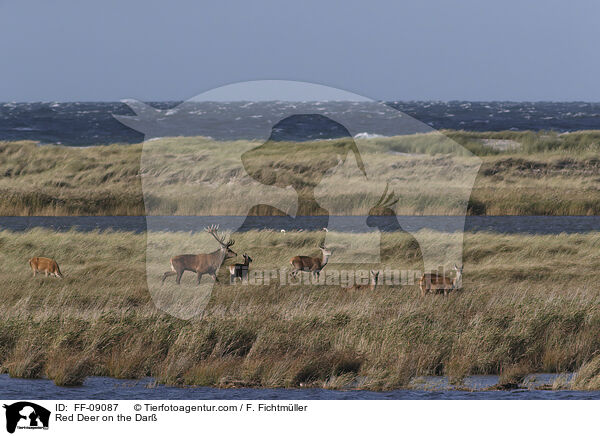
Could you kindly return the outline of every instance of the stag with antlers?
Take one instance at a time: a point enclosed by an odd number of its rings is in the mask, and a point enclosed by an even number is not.
[[[201,254],[185,254],[176,256],[170,259],[171,270],[164,273],[162,279],[162,283],[168,276],[176,275],[176,283],[179,285],[184,271],[189,271],[197,273],[197,281],[199,285],[203,274],[209,274],[218,283],[217,272],[225,259],[231,258],[238,255],[230,247],[234,244],[234,240],[230,239],[225,243],[225,235],[219,235],[218,230],[218,226],[214,225],[205,229],[205,231],[215,238],[220,245],[219,249],[211,253]]]

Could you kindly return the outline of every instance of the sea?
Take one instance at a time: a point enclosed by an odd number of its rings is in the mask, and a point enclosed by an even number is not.
[[[323,119],[341,114],[361,130],[360,135],[389,136],[399,133],[385,116],[372,116],[370,102],[299,102],[277,101],[253,102],[171,102],[147,102],[150,106],[161,111],[159,119],[163,125],[169,124],[169,119],[176,120],[172,133],[176,135],[204,135],[218,140],[259,139],[264,136],[264,128],[292,109],[297,113],[307,112],[304,120],[286,127],[281,139],[302,141],[346,136],[344,129],[334,129]],[[566,132],[580,130],[600,129],[600,103],[578,102],[548,102],[388,101],[386,105],[420,122],[411,126],[415,129],[456,129],[477,131],[525,130]],[[0,140],[32,140],[44,144],[61,144],[71,146],[85,146],[115,143],[137,143],[144,141],[144,134],[118,121],[115,116],[134,116],[134,112],[126,102],[34,102],[30,103],[0,102]],[[233,129],[231,120],[236,121]]]

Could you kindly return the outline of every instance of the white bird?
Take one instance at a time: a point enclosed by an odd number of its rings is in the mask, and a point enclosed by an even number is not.
[[[326,232],[330,232],[329,231],[326,227],[323,227],[322,230]]]
[[[283,229],[282,228],[280,232],[282,233],[286,233],[287,232]]]

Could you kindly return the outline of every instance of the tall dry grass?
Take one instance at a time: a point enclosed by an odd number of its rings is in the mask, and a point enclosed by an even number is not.
[[[215,286],[203,316],[184,321],[156,309],[145,281],[160,280],[160,276],[146,276],[145,259],[146,235],[119,232],[87,233],[34,230],[24,233],[0,232],[0,366],[13,377],[50,377],[63,386],[80,383],[86,375],[101,375],[125,378],[152,376],[161,382],[178,385],[283,387],[316,386],[335,388],[356,387],[381,390],[406,387],[415,376],[446,375],[457,381],[469,374],[502,374],[508,383],[524,372],[577,372],[585,362],[593,362],[600,349],[600,291],[598,285],[600,234],[542,236],[465,234],[463,290],[444,296],[429,295],[421,299],[417,286],[380,286],[373,292],[350,291],[337,286],[228,285],[227,271],[218,273],[222,283]],[[254,269],[281,267],[292,254],[316,254],[321,233],[280,233],[263,231],[235,234],[237,251],[251,253]],[[410,234],[395,233],[384,235],[381,265],[357,265],[353,268],[422,269],[422,260]],[[36,254],[56,258],[66,279],[31,277],[26,260]],[[194,241],[195,234],[165,234],[160,237]],[[182,288],[194,289],[195,276],[185,273]],[[581,368],[595,377],[597,364]],[[427,233],[427,237],[444,239],[444,234]],[[169,252],[165,252],[164,269],[168,269]],[[332,262],[324,271],[336,267]]]
[[[399,214],[433,215],[462,214],[467,200],[469,215],[592,215],[600,213],[600,194],[596,186],[600,178],[600,162],[597,158],[600,136],[596,130],[559,135],[552,132],[477,132],[445,131],[443,135],[422,134],[360,141],[361,154],[380,180],[389,180],[398,199],[394,211]],[[247,204],[261,204],[265,197],[264,191],[238,188],[248,184],[248,180],[236,156],[260,144],[247,141],[219,142],[204,138],[164,138],[144,144],[146,152],[159,149],[159,155],[146,154],[144,199],[140,174],[143,144],[77,148],[58,146],[38,146],[32,142],[0,142],[0,215],[144,215],[148,209],[153,215],[226,215],[273,214],[277,211],[258,207],[248,210]],[[373,178],[367,180],[358,172],[344,170],[324,181],[326,203],[338,213],[365,215],[376,202],[382,189]],[[278,173],[281,181],[297,187],[299,195],[309,196],[318,185],[320,174],[328,168],[324,154],[310,152],[300,160],[288,161],[267,152],[264,164]],[[463,200],[461,175],[468,166],[470,151],[482,158],[482,164],[469,197]],[[486,146],[484,140],[508,140],[520,144],[520,148],[501,151]],[[322,214],[323,209],[310,204],[300,210],[298,214]],[[336,141],[324,141],[318,148],[335,149]],[[291,144],[281,143],[275,150],[285,150]],[[264,160],[259,155],[258,168]],[[464,146],[457,149],[456,141]]]

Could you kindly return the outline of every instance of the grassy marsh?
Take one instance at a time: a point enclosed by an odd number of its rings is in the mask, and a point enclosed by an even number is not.
[[[363,140],[359,145],[368,162],[381,179],[392,179],[392,188],[400,200],[394,208],[397,214],[462,214],[467,200],[469,215],[600,215],[600,161],[597,157],[600,146],[600,131],[575,132],[561,135],[551,132],[478,132],[444,131],[444,135],[430,134]],[[234,189],[251,185],[236,157],[259,144],[246,141],[218,142],[203,138],[165,138],[146,143],[146,150],[162,150],[156,161],[142,155],[142,144],[77,148],[57,146],[38,146],[32,142],[0,143],[0,215],[142,215],[146,213],[143,200],[152,214],[173,215],[201,214],[205,215],[270,214],[275,212],[258,208],[247,211],[242,205],[259,203],[269,192],[254,189]],[[367,215],[382,189],[349,168],[326,180],[326,195],[325,201],[339,213]],[[287,176],[281,181],[298,187],[298,194],[309,196],[319,186],[313,174],[327,170],[321,155],[304,161],[289,163],[282,159],[271,158],[269,166]],[[460,179],[461,171],[470,165],[469,156],[471,152],[481,158],[481,164],[470,197],[462,198],[462,185],[470,181]],[[486,141],[510,141],[520,144],[519,148],[499,150],[485,145]],[[149,176],[143,198],[140,171],[140,161],[147,163],[144,169]],[[298,214],[320,214],[323,210],[309,205]],[[449,138],[465,146],[452,158],[447,154],[458,149]],[[335,141],[326,141],[318,147],[334,147]],[[198,143],[203,145],[203,153],[198,155]]]
[[[282,387],[315,386],[335,389],[348,387],[383,390],[406,387],[415,376],[446,375],[458,382],[467,374],[503,374],[507,383],[523,372],[561,372],[581,370],[572,387],[597,389],[600,316],[600,290],[596,284],[600,260],[600,234],[532,236],[477,233],[465,235],[463,290],[445,297],[430,295],[420,299],[417,285],[378,287],[374,292],[349,291],[338,286],[229,286],[224,267],[219,274],[222,283],[215,286],[203,317],[184,321],[155,308],[147,285],[145,259],[146,235],[119,232],[59,233],[38,229],[23,233],[0,232],[0,280],[0,368],[14,377],[48,377],[62,385],[78,384],[87,375],[104,375],[121,378],[154,377],[160,382],[176,385]],[[322,233],[252,232],[235,234],[237,251],[251,253],[254,268],[276,268],[294,254],[315,254]],[[418,270],[424,268],[419,249],[411,235],[393,232],[382,239],[382,263],[360,268],[385,267]],[[33,255],[46,255],[57,259],[66,279],[32,278],[26,260]],[[194,275],[186,272],[182,285],[194,289]],[[193,239],[189,234],[163,234],[160,238]],[[168,269],[169,252],[165,250],[164,269]],[[427,233],[426,237],[444,239],[444,235]]]

